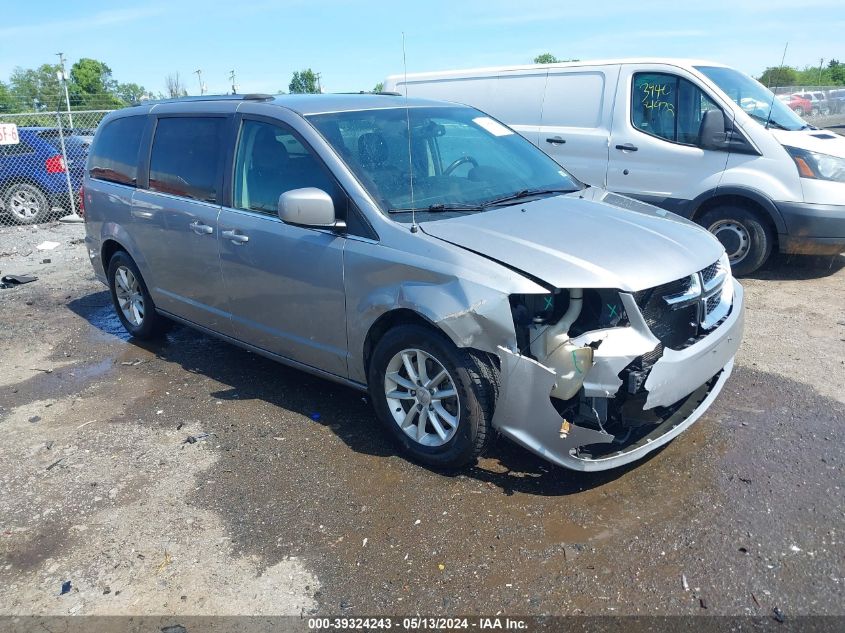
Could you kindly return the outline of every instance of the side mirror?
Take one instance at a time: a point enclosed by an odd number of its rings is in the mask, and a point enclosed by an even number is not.
[[[286,191],[279,196],[278,205],[278,215],[281,220],[290,224],[310,227],[333,228],[341,228],[345,226],[343,222],[337,220],[332,199],[325,191],[312,187]]]
[[[724,150],[728,149],[729,144],[727,136],[726,122],[723,112],[718,109],[712,109],[705,112],[702,118],[699,131],[699,146],[704,149],[713,150]]]

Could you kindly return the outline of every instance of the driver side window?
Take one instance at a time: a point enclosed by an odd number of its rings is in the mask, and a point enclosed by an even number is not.
[[[676,143],[688,145],[697,145],[700,140],[700,128],[704,113],[719,108],[703,91],[692,83],[675,75],[663,73],[635,73],[633,80],[631,100],[632,123],[634,127],[645,133]]]

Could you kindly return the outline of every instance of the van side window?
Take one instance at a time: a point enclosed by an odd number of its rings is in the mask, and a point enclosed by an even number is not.
[[[138,157],[141,141],[147,120],[145,116],[128,116],[111,121],[97,133],[90,151],[89,162],[89,174],[91,178],[132,186],[136,186]]]
[[[218,117],[173,117],[158,119],[152,147],[150,163],[149,186],[151,190],[213,203],[218,202],[218,166],[221,155],[221,141],[226,119]]]
[[[703,91],[690,82],[675,75],[660,73],[635,73],[633,81],[631,112],[634,127],[648,134],[673,142],[689,145],[698,145],[700,138],[700,127],[704,113],[719,108]]]
[[[233,207],[251,210],[273,215],[277,214],[279,196],[289,190],[308,187],[316,187],[328,193],[333,199],[340,215],[342,215],[341,198],[336,185],[319,160],[289,129],[276,125],[259,121],[245,120],[242,126],[235,162]]]

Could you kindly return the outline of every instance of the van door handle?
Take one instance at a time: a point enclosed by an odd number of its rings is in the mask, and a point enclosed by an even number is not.
[[[615,147],[616,149],[624,151],[638,151],[638,147],[630,143],[627,143],[623,144],[617,144]]]
[[[212,234],[214,230],[212,226],[206,225],[197,221],[195,221],[191,223],[190,222],[189,226],[191,230],[200,235],[207,234]]]
[[[243,234],[237,233],[233,230],[222,231],[221,235],[223,238],[231,240],[235,244],[243,244],[249,242],[249,237]]]
[[[556,137],[552,137],[546,138],[546,142],[552,144],[565,144],[566,142],[567,141],[559,136],[554,136]]]

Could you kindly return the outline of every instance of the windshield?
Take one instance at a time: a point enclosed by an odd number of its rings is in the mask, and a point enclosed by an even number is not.
[[[356,111],[314,115],[307,117],[334,148],[384,211],[400,222],[410,222],[410,208],[420,211],[424,220],[440,219],[457,214],[484,211],[489,203],[507,203],[503,198],[536,196],[578,190],[584,187],[551,159],[518,134],[477,110],[465,107],[411,107]],[[413,202],[411,198],[411,161],[413,165]],[[411,139],[409,144],[407,116],[410,118]]]
[[[734,69],[722,67],[696,66],[696,69],[713,81],[723,92],[746,112],[750,117],[764,125],[791,131],[800,130],[809,126],[782,100],[774,97],[773,93],[761,84],[750,77]]]

